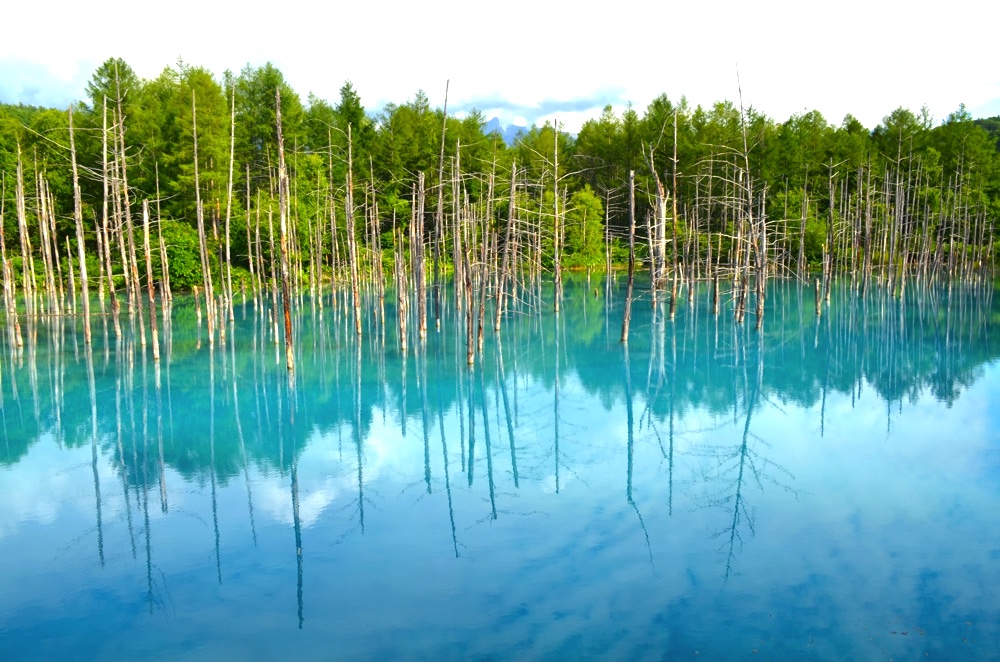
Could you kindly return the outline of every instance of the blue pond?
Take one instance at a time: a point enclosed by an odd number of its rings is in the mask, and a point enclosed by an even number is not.
[[[294,322],[297,369],[290,380],[269,310],[237,301],[234,324],[211,344],[190,299],[177,298],[160,333],[162,359],[156,364],[124,316],[125,338],[117,341],[108,318],[95,317],[93,348],[84,347],[80,318],[21,320],[26,346],[17,351],[2,332],[0,488],[0,659],[663,659],[995,659],[1000,647],[1000,377],[993,291],[964,287],[908,288],[901,299],[876,290],[863,300],[841,286],[817,318],[810,290],[790,282],[772,282],[762,329],[734,325],[726,306],[714,317],[707,285],[682,298],[674,318],[641,291],[626,346],[620,340],[624,288],[596,278],[567,281],[558,316],[550,303],[520,302],[504,319],[499,343],[488,314],[483,349],[467,366],[464,316],[447,293],[440,327],[401,353],[390,292],[384,318],[366,312],[360,341],[343,299],[301,300]]]

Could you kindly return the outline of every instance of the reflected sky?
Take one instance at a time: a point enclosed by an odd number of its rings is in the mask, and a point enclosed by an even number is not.
[[[619,342],[621,296],[605,303],[582,278],[568,283],[560,317],[525,307],[506,320],[500,344],[491,336],[471,371],[453,317],[421,347],[401,355],[392,333],[369,327],[358,345],[342,311],[303,309],[298,321],[299,372],[290,387],[266,324],[247,302],[226,345],[210,348],[181,301],[173,312],[172,349],[157,372],[135,347],[97,340],[90,360],[69,329],[40,325],[33,363],[3,347],[4,462],[0,465],[0,552],[9,570],[0,575],[0,652],[1,657],[191,657],[246,656],[503,658],[608,657],[635,659],[750,657],[817,659],[917,657],[988,659],[1000,644],[1000,613],[991,597],[1000,582],[1000,539],[992,520],[1000,504],[1000,380],[991,333],[992,295],[953,293],[951,303],[873,297],[864,303],[841,291],[817,321],[808,290],[775,283],[763,334],[712,316],[706,288],[670,322],[640,299],[627,350]],[[87,380],[88,363],[96,374],[92,401]]]

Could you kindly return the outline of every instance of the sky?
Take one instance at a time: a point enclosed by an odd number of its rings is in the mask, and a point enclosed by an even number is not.
[[[0,56],[0,98],[2,102],[61,107],[85,98],[85,85],[99,64],[110,57],[122,57],[142,78],[152,78],[181,59],[217,74],[272,62],[304,100],[310,92],[335,104],[342,84],[350,79],[368,111],[378,111],[386,102],[405,103],[422,89],[435,107],[443,106],[447,81],[449,114],[462,114],[474,108],[509,125],[558,121],[572,133],[609,103],[619,113],[631,102],[641,116],[649,102],[660,94],[706,106],[722,100],[740,101],[778,121],[814,109],[838,126],[849,112],[870,129],[900,105],[917,113],[926,104],[936,124],[964,103],[974,117],[1000,116],[1000,59],[993,44],[1000,4],[967,0],[925,5],[878,0],[807,3],[778,0],[655,3],[632,0],[589,6],[543,0],[511,0],[501,3],[436,0],[423,2],[325,3],[284,0],[275,6],[253,0],[238,4],[201,0],[175,0],[168,4],[108,0],[100,5],[54,0],[41,17],[34,3],[12,3],[4,9]]]

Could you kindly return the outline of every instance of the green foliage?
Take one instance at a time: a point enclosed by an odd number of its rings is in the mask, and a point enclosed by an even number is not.
[[[364,210],[378,209],[377,230],[388,249],[393,223],[405,232],[411,221],[418,174],[425,177],[424,225],[431,233],[439,213],[450,228],[458,208],[480,219],[490,209],[495,230],[506,222],[511,168],[518,163],[518,222],[541,226],[543,263],[553,261],[553,190],[557,188],[564,226],[563,265],[570,267],[604,264],[605,223],[618,252],[627,237],[627,173],[636,172],[637,246],[645,251],[645,219],[655,201],[655,177],[665,185],[669,211],[676,201],[682,241],[696,227],[701,234],[710,228],[716,260],[720,241],[725,254],[735,230],[735,197],[749,162],[757,204],[766,210],[773,248],[796,258],[803,229],[806,259],[819,262],[831,217],[840,236],[850,230],[840,219],[845,210],[858,210],[869,195],[877,225],[906,203],[906,222],[933,239],[966,229],[942,219],[951,209],[993,220],[1000,212],[1000,118],[974,120],[963,105],[935,127],[927,110],[895,109],[871,132],[849,114],[837,126],[815,111],[805,111],[780,122],[724,99],[707,107],[659,96],[644,109],[606,107],[575,136],[550,124],[535,126],[509,147],[496,135],[484,136],[484,116],[475,110],[446,118],[421,90],[403,104],[390,103],[371,115],[350,80],[343,84],[335,101],[309,95],[305,105],[273,63],[216,76],[204,68],[179,61],[150,80],[141,80],[123,59],[109,58],[96,69],[74,118],[88,248],[95,248],[95,225],[103,207],[102,148],[105,102],[109,128],[124,120],[126,165],[133,215],[144,199],[160,209],[175,288],[201,283],[195,220],[193,100],[197,110],[198,174],[213,263],[218,270],[217,235],[224,233],[229,172],[230,110],[234,99],[236,139],[231,249],[235,266],[247,268],[254,239],[246,239],[246,218],[260,219],[265,268],[269,268],[268,214],[277,226],[277,145],[275,93],[279,89],[296,258],[307,262],[319,227],[324,264],[329,264],[333,216],[341,254],[346,248],[345,212],[347,173],[352,169],[361,253],[369,249]],[[54,199],[59,244],[74,235],[66,110],[0,105],[0,170],[3,176],[4,233],[9,257],[18,257],[14,194],[18,146],[23,164],[27,219],[34,247],[39,250],[37,183],[43,177]],[[904,181],[905,202],[895,201],[895,182]],[[438,180],[444,126],[444,181]],[[117,158],[119,148],[109,144],[109,159]],[[702,252],[708,247],[704,234],[697,240]]]
[[[1000,116],[994,116],[996,117],[976,119],[973,121],[976,125],[984,129],[995,142],[997,150],[1000,150]]]
[[[121,107],[121,114],[128,118],[132,116],[133,104],[137,102],[137,93],[141,87],[142,83],[131,67],[122,58],[109,58],[98,67],[87,86],[86,91],[91,103],[90,107],[91,111],[99,115],[106,102],[109,110],[117,113],[119,103]]]
[[[428,99],[423,91],[418,91],[413,100],[401,106],[387,104],[378,120],[378,141],[373,155],[380,163],[381,167],[376,170],[375,176],[388,190],[398,195],[405,189],[404,182],[414,181],[420,171],[428,176],[437,172],[441,122],[431,110]]]
[[[235,81],[237,126],[236,137],[237,162],[249,167],[252,187],[271,188],[274,167],[278,158],[276,123],[276,92],[280,90],[282,127],[286,149],[293,150],[298,146],[306,147],[305,111],[299,97],[286,82],[282,73],[271,62],[257,68],[246,66]]]
[[[910,110],[899,107],[883,118],[882,122],[873,132],[872,137],[878,151],[887,159],[895,160],[915,149],[923,147],[926,137],[927,127],[921,119]]]
[[[564,265],[571,268],[603,265],[605,261],[604,242],[604,211],[602,201],[588,185],[574,193],[570,197],[564,216],[565,230],[565,256]]]
[[[202,284],[201,262],[199,257],[199,243],[197,231],[185,223],[165,221],[161,229],[166,247],[171,284],[174,289],[188,289]]]
[[[533,126],[517,142],[514,147],[516,158],[523,171],[524,176],[531,180],[545,182],[550,186],[555,173],[556,157],[556,130],[551,124],[547,123],[542,127]],[[569,134],[561,130],[558,133],[558,153],[560,177],[572,169],[565,164],[572,162],[575,153],[575,142]]]

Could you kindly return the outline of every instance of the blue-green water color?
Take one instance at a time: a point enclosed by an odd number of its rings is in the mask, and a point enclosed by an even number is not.
[[[635,303],[628,345],[619,343],[623,288],[581,278],[568,280],[558,316],[546,304],[514,306],[497,342],[488,313],[484,345],[471,369],[466,362],[465,317],[446,304],[441,327],[400,353],[390,292],[384,320],[367,311],[360,343],[342,302],[301,300],[295,323],[297,369],[290,380],[269,314],[239,303],[224,342],[210,343],[190,300],[177,300],[161,332],[162,358],[158,365],[130,332],[118,343],[109,322],[95,317],[93,349],[85,348],[79,318],[22,321],[26,347],[13,351],[5,328],[0,369],[3,442],[0,450],[0,659],[275,658],[330,659],[992,659],[1000,648],[1000,531],[1000,376],[993,293],[979,288],[908,288],[901,299],[877,291],[864,300],[841,288],[817,318],[811,292],[787,281],[771,283],[763,330],[733,324],[725,309],[715,318],[705,285],[669,319],[662,304],[654,313],[647,292]]]

